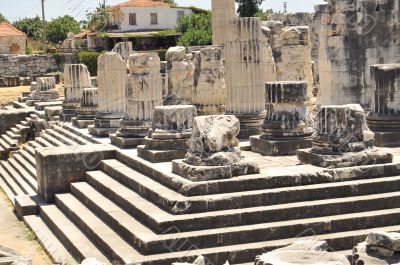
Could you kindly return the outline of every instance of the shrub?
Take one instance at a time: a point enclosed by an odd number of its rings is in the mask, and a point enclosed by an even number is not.
[[[25,50],[26,55],[31,55],[33,51],[31,47],[27,46]]]
[[[97,76],[97,60],[101,53],[97,52],[91,52],[81,51],[83,52],[79,52],[76,54],[78,63],[81,63],[86,65],[92,77],[93,76]]]
[[[194,14],[182,17],[178,23],[177,30],[183,33],[178,41],[178,45],[187,46],[185,47],[191,46],[195,46],[210,45],[212,42],[211,17],[211,13],[202,13],[198,14]]]

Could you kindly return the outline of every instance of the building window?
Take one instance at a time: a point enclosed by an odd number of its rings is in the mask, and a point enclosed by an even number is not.
[[[152,13],[150,14],[151,16],[151,25],[157,25],[158,23],[158,17],[157,13]]]
[[[185,12],[183,11],[177,11],[177,22],[179,22],[179,21],[185,14]]]
[[[137,25],[136,17],[136,13],[130,13],[129,16],[129,25]]]

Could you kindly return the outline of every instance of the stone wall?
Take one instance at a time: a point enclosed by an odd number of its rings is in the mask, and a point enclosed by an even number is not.
[[[332,104],[358,103],[367,107],[372,96],[370,72],[369,67],[375,64],[400,63],[400,43],[399,39],[400,29],[399,25],[400,21],[399,1],[353,0],[329,0],[327,4],[317,5],[315,8],[316,12],[314,19],[316,26],[315,33],[318,43],[318,68],[320,83],[320,90],[318,96],[318,102],[323,105]]]
[[[47,73],[52,72],[59,71],[63,71],[63,63],[71,61],[71,56],[66,55],[60,57],[65,58],[58,62],[54,59],[52,55],[8,55],[0,54],[0,77],[17,76],[21,77],[30,76],[30,77],[43,76]]]

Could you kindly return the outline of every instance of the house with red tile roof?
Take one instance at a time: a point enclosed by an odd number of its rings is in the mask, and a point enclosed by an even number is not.
[[[189,8],[175,7],[161,1],[153,0],[129,0],[129,1],[118,4],[109,8],[110,23],[115,28],[114,32],[151,32],[171,29],[175,29],[178,20],[183,16],[192,14],[192,9]]]
[[[4,22],[0,23],[0,54],[25,54],[25,53],[27,38],[26,34],[20,31],[16,28],[7,22]]]

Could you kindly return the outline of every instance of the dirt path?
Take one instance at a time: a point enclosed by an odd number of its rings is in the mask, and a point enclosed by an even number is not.
[[[25,256],[32,257],[33,261],[33,265],[48,265],[53,264],[43,249],[35,239],[35,237],[26,227],[23,223],[18,220],[13,212],[13,209],[11,204],[1,189],[0,190],[0,245],[16,250],[19,254]]]
[[[0,88],[0,108],[1,108],[9,104],[18,99],[19,96],[21,96],[22,92],[26,92],[30,91],[30,87],[28,86],[22,86],[18,87],[4,87]]]

